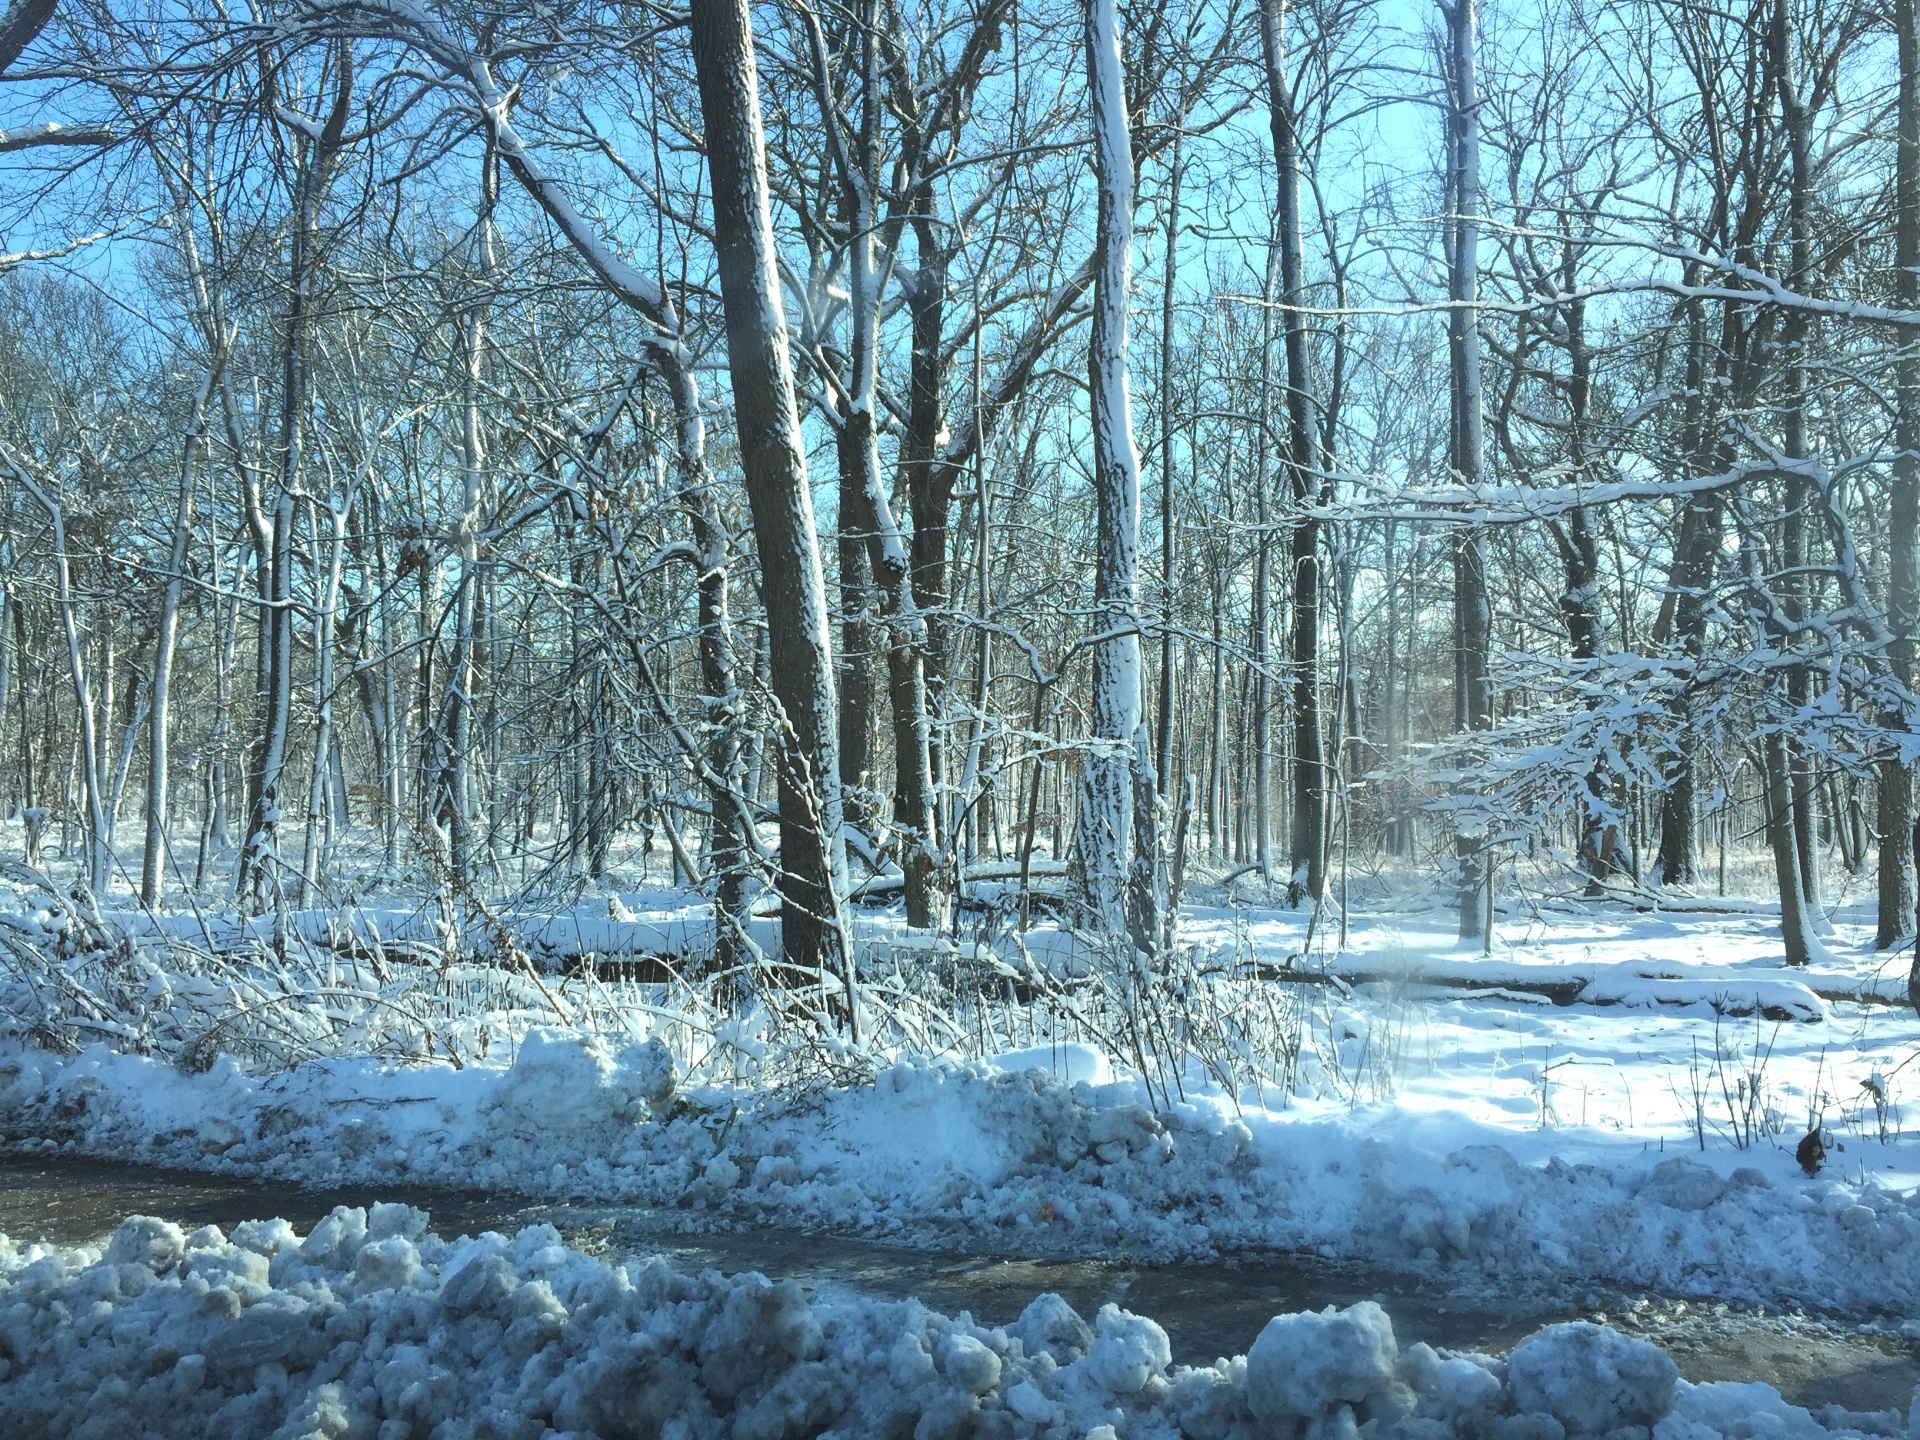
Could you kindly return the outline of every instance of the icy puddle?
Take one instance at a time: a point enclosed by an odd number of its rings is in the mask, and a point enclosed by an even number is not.
[[[1391,1315],[1399,1341],[1500,1354],[1545,1323],[1594,1316],[1556,1299],[1526,1296],[1463,1302],[1395,1276],[1295,1257],[1244,1257],[1232,1263],[1151,1268],[1101,1261],[1071,1261],[903,1250],[836,1235],[767,1230],[691,1235],[675,1231],[666,1217],[631,1207],[516,1202],[510,1198],[420,1188],[313,1190],[54,1154],[0,1157],[0,1231],[16,1239],[70,1245],[101,1241],[129,1214],[156,1215],[188,1229],[278,1215],[305,1231],[339,1206],[398,1200],[431,1211],[434,1230],[446,1236],[551,1222],[573,1246],[592,1252],[663,1255],[684,1270],[757,1271],[816,1291],[916,1298],[943,1314],[966,1310],[985,1325],[1008,1324],[1036,1295],[1053,1290],[1087,1316],[1109,1301],[1156,1320],[1169,1335],[1175,1363],[1198,1364],[1243,1352],[1274,1314],[1375,1300]],[[1907,1342],[1789,1318],[1712,1313],[1712,1308],[1655,1301],[1640,1313],[1609,1302],[1613,1323],[1661,1343],[1690,1381],[1766,1380],[1795,1405],[1842,1404],[1857,1410],[1906,1406],[1920,1380],[1920,1360]]]

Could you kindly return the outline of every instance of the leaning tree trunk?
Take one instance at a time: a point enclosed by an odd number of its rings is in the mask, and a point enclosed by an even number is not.
[[[1288,657],[1292,675],[1292,747],[1288,903],[1318,902],[1324,892],[1326,787],[1319,691],[1320,567],[1317,520],[1311,514],[1320,444],[1303,306],[1306,302],[1299,173],[1300,153],[1292,91],[1285,69],[1282,0],[1262,0],[1262,38],[1277,181],[1276,209],[1287,380],[1288,467],[1294,512],[1290,529],[1291,615]]]
[[[1124,887],[1132,823],[1152,824],[1152,811],[1136,816],[1132,769],[1151,748],[1136,745],[1135,731],[1142,725],[1137,593],[1139,476],[1131,419],[1127,369],[1127,307],[1130,290],[1134,181],[1115,0],[1086,0],[1085,36],[1098,194],[1096,284],[1089,355],[1095,497],[1098,523],[1091,706],[1092,747],[1087,760],[1075,835],[1077,898],[1087,924],[1113,936],[1123,932],[1127,919]]]
[[[1478,98],[1475,71],[1476,19],[1472,0],[1442,6],[1448,27],[1450,213],[1447,217],[1451,304],[1448,325],[1452,399],[1451,462],[1455,483],[1467,489],[1479,485],[1483,462],[1480,344],[1474,307],[1477,299],[1477,207],[1480,199]],[[1453,542],[1456,728],[1464,733],[1486,729],[1491,717],[1488,669],[1491,623],[1485,538],[1483,528],[1468,523],[1457,527]],[[1484,835],[1476,825],[1457,825],[1459,935],[1464,939],[1484,935],[1489,919],[1490,891]]]
[[[1890,500],[1888,621],[1894,639],[1888,656],[1895,681],[1906,687],[1914,683],[1915,629],[1920,623],[1920,360],[1912,333],[1904,336],[1896,374],[1896,454]],[[1897,159],[1895,183],[1896,219],[1895,304],[1904,311],[1920,308],[1920,36],[1917,32],[1915,0],[1894,0],[1899,70]],[[1879,837],[1877,947],[1886,948],[1914,931],[1916,920],[1913,773],[1896,752],[1879,765]],[[1895,731],[1910,729],[1910,718],[1902,708],[1883,715],[1883,723]],[[1920,952],[1917,948],[1908,990],[1920,1009]]]
[[[772,230],[751,26],[746,0],[695,0],[691,13],[693,50],[712,180],[714,223],[742,466],[759,558],[768,628],[772,690],[781,710],[778,752],[783,947],[787,963],[814,968],[852,959],[844,948],[837,855],[841,819],[835,693],[826,599],[797,412]]]

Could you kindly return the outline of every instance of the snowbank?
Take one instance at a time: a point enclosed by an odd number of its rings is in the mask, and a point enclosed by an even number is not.
[[[1844,1172],[1807,1180],[1781,1148],[1684,1156],[1615,1149],[1613,1163],[1574,1163],[1514,1149],[1554,1141],[1438,1115],[1369,1116],[1326,1105],[1240,1114],[1218,1096],[1158,1106],[1136,1080],[1113,1077],[1092,1051],[1028,1052],[988,1064],[897,1064],[867,1083],[783,1103],[758,1091],[677,1085],[664,1047],[533,1031],[510,1064],[397,1068],[343,1060],[254,1077],[227,1060],[198,1076],[98,1047],[68,1061],[29,1050],[0,1059],[0,1132],[153,1163],[327,1184],[435,1185],[678,1208],[692,1225],[718,1218],[853,1230],[906,1242],[955,1239],[1032,1254],[1197,1257],[1254,1245],[1309,1250],[1483,1287],[1603,1285],[1908,1317],[1920,1314],[1920,1198]]]
[[[549,1437],[775,1440],[804,1435],[974,1440],[1217,1440],[1254,1435],[1385,1440],[1542,1440],[1603,1433],[1621,1440],[1819,1440],[1828,1435],[1897,1435],[1901,1416],[1792,1408],[1768,1385],[1686,1386],[1654,1345],[1583,1323],[1550,1327],[1520,1344],[1510,1361],[1397,1345],[1388,1318],[1374,1306],[1275,1318],[1246,1356],[1199,1368],[1170,1367],[1167,1337],[1153,1321],[1107,1305],[1090,1324],[1055,1294],[1037,1298],[1014,1325],[989,1329],[909,1301],[813,1300],[792,1282],[677,1272],[658,1260],[613,1266],[566,1247],[551,1226],[442,1241],[417,1209],[338,1209],[303,1238],[277,1219],[191,1233],[143,1216],[125,1221],[103,1251],[21,1249],[0,1236],[0,1432],[20,1437],[272,1437],[276,1440],[538,1440]]]

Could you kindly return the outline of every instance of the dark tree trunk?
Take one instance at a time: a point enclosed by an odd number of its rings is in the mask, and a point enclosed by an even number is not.
[[[1451,301],[1448,322],[1451,387],[1451,468],[1455,483],[1468,489],[1480,483],[1484,453],[1479,338],[1476,314],[1478,255],[1477,207],[1480,199],[1478,98],[1475,71],[1476,19],[1472,0],[1458,0],[1442,7],[1448,25],[1448,149],[1450,213],[1447,218]],[[1488,673],[1491,627],[1485,534],[1481,527],[1463,523],[1452,537],[1455,673],[1455,729],[1466,733],[1485,729],[1491,722],[1491,699]],[[1490,899],[1484,836],[1476,827],[1456,826],[1459,934],[1463,940],[1482,936],[1488,923]]]
[[[286,762],[292,700],[294,530],[308,387],[306,335],[311,316],[316,265],[314,254],[319,208],[343,141],[352,99],[351,52],[344,41],[337,49],[336,95],[322,132],[307,142],[296,182],[288,303],[282,336],[278,494],[273,508],[268,551],[262,555],[267,603],[262,634],[264,648],[261,727],[251,786],[252,808],[240,863],[238,887],[244,903],[257,914],[278,906],[281,893],[279,830],[282,808],[280,789]]]
[[[1298,309],[1306,303],[1299,171],[1300,155],[1292,88],[1285,71],[1282,0],[1262,0],[1262,37],[1271,134],[1277,173],[1276,221],[1286,370],[1287,468],[1294,512],[1290,527],[1291,622],[1288,651],[1292,685],[1292,739],[1288,903],[1317,902],[1324,890],[1326,782],[1319,695],[1320,565],[1317,521],[1310,513],[1318,492],[1319,421],[1309,360],[1306,318]]]
[[[777,744],[781,849],[782,940],[786,962],[812,968],[851,962],[843,943],[837,851],[841,819],[836,701],[824,584],[793,388],[791,364],[774,250],[750,20],[745,0],[695,0],[690,13],[693,47],[712,181],[715,233],[742,466],[758,553],[768,630],[772,691],[782,711]]]

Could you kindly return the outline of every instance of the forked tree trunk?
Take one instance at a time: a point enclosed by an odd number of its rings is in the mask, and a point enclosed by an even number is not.
[[[878,22],[872,0],[866,0],[859,11],[860,113],[851,154],[833,140],[850,227],[849,366],[848,402],[841,423],[842,504],[850,506],[851,525],[862,537],[885,632],[896,771],[894,824],[899,834],[908,924],[933,929],[942,923],[937,879],[939,846],[924,660],[930,639],[914,593],[909,550],[896,522],[881,474],[877,442],[879,332],[882,297],[875,238],[880,218],[875,204],[879,189],[877,133],[881,103]],[[823,109],[828,107],[824,47],[816,40],[816,72]]]
[[[286,762],[292,703],[293,606],[295,495],[302,467],[302,442],[308,391],[306,344],[316,267],[314,255],[319,209],[341,146],[352,99],[351,53],[344,41],[337,50],[336,90],[332,108],[320,132],[306,140],[296,183],[287,311],[282,335],[278,492],[273,509],[268,553],[262,557],[268,573],[260,741],[255,761],[252,807],[236,880],[242,903],[255,914],[282,908],[279,839],[282,810],[281,786]]]

